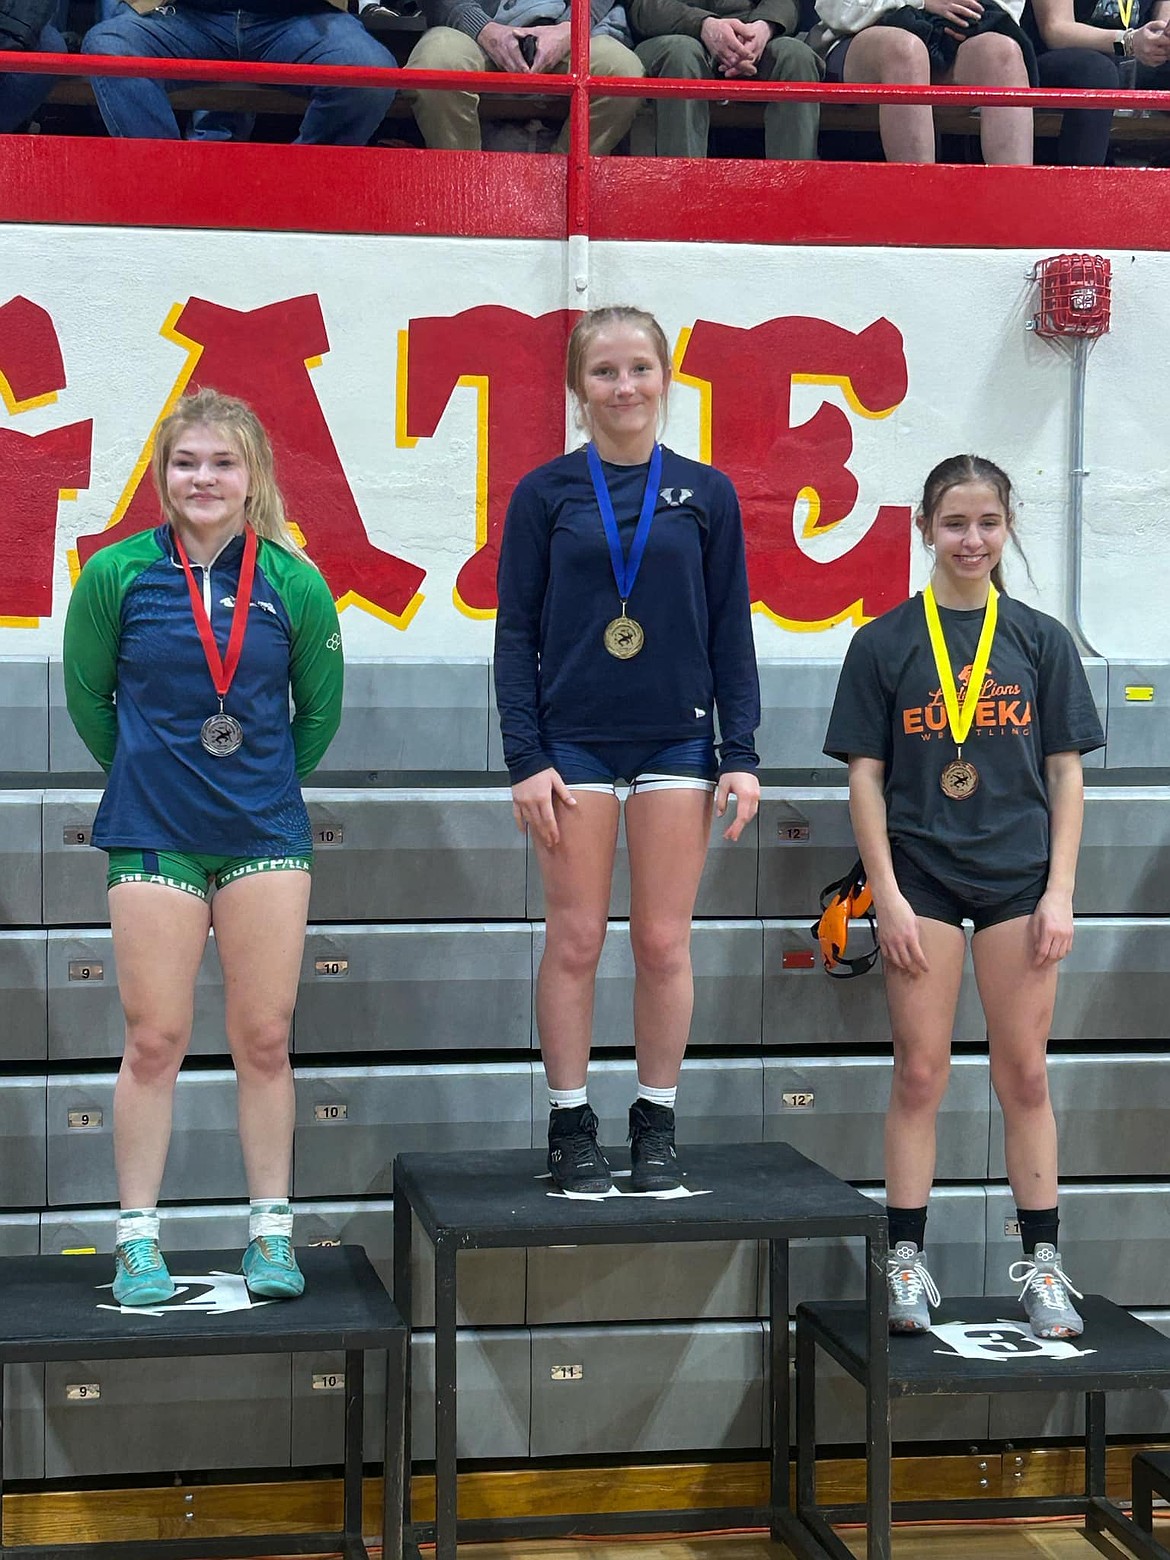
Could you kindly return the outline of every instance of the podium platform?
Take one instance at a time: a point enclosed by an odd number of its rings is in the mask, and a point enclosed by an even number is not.
[[[853,1560],[849,1551],[833,1529],[833,1523],[859,1521],[859,1507],[818,1505],[816,1487],[816,1350],[822,1349],[869,1391],[877,1381],[892,1401],[911,1396],[1071,1391],[1085,1394],[1084,1492],[1069,1495],[899,1502],[891,1514],[901,1520],[993,1520],[999,1517],[1084,1516],[1084,1537],[1115,1560],[1126,1551],[1142,1560],[1167,1560],[1167,1554],[1106,1495],[1106,1394],[1112,1391],[1170,1388],[1170,1340],[1104,1297],[1088,1295],[1077,1305],[1085,1321],[1085,1334],[1077,1340],[1040,1340],[1033,1337],[1015,1295],[1003,1298],[948,1298],[934,1313],[931,1333],[892,1336],[878,1354],[878,1371],[870,1370],[871,1336],[864,1307],[854,1302],[816,1302],[798,1307],[796,1327],[797,1516],[834,1560]],[[868,1479],[888,1477],[891,1449],[887,1419],[884,1445],[871,1440],[867,1448]]]
[[[176,1369],[196,1368],[191,1357],[344,1350],[346,1364],[343,1526],[332,1532],[114,1541],[91,1544],[5,1545],[0,1504],[0,1556],[7,1560],[76,1556],[91,1560],[178,1560],[182,1558],[341,1553],[347,1560],[368,1560],[362,1532],[363,1408],[364,1351],[386,1350],[386,1406],[383,1556],[396,1560],[401,1552],[403,1394],[406,1366],[406,1327],[363,1250],[356,1246],[299,1249],[298,1259],[306,1278],[306,1293],[294,1301],[264,1302],[250,1298],[239,1272],[240,1250],[178,1253],[171,1264],[179,1289],[175,1297],[155,1307],[123,1309],[111,1297],[112,1261],[108,1255],[44,1256],[0,1260],[0,1363],[139,1358],[174,1358]],[[3,1376],[0,1368],[0,1470],[3,1465]],[[88,1384],[81,1382],[69,1390],[84,1394]]]
[[[1141,1536],[1141,1544],[1133,1546],[1140,1560],[1170,1560],[1170,1550],[1158,1543],[1154,1536],[1153,1500],[1156,1493],[1162,1499],[1170,1498],[1170,1455],[1160,1452],[1148,1451],[1135,1455],[1132,1466],[1132,1518]]]
[[[719,1526],[765,1525],[802,1560],[822,1560],[827,1553],[790,1507],[788,1241],[792,1238],[859,1236],[866,1240],[866,1302],[859,1310],[877,1361],[883,1360],[887,1326],[886,1217],[880,1206],[785,1144],[687,1145],[684,1156],[686,1197],[655,1197],[625,1193],[589,1200],[558,1195],[545,1174],[545,1151],[504,1150],[480,1154],[400,1154],[394,1165],[395,1300],[409,1329],[412,1313],[410,1264],[414,1216],[434,1245],[436,1519],[433,1525],[410,1524],[410,1393],[406,1393],[405,1505],[406,1544],[436,1543],[436,1560],[454,1560],[457,1540],[695,1530]],[[767,1508],[572,1514],[554,1517],[459,1521],[457,1513],[457,1412],[456,1335],[458,1254],[471,1249],[690,1242],[766,1239],[769,1249],[771,1493]],[[889,1560],[889,1412],[880,1363],[868,1399],[869,1433],[888,1455],[875,1461],[867,1495],[867,1515],[876,1537],[870,1560]]]

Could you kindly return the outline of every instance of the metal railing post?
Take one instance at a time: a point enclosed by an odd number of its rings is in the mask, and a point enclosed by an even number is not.
[[[567,197],[568,236],[588,235],[589,215],[589,150],[590,100],[589,95],[591,16],[590,0],[571,0],[571,42],[570,65],[574,85],[570,105],[570,126]]]

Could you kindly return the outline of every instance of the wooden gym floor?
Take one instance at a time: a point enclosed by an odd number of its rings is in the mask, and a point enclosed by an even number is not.
[[[894,1529],[893,1560],[1090,1560],[1099,1553],[1080,1535],[1074,1519],[1034,1523],[907,1525]],[[737,1536],[702,1536],[665,1540],[660,1538],[536,1541],[460,1546],[460,1560],[791,1560],[788,1549],[755,1535]],[[864,1532],[849,1530],[842,1535],[855,1555],[864,1556]],[[1160,1538],[1170,1547],[1170,1523],[1163,1523]]]

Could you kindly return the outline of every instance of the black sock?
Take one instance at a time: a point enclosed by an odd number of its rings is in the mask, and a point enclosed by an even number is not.
[[[1026,1256],[1033,1256],[1037,1244],[1050,1244],[1054,1249],[1058,1248],[1058,1231],[1059,1225],[1058,1206],[1047,1209],[1035,1210],[1017,1208],[1017,1216],[1023,1251]]]
[[[923,1249],[927,1214],[927,1205],[920,1208],[898,1208],[888,1205],[886,1210],[889,1224],[889,1244],[891,1251],[899,1244],[907,1242],[912,1243],[918,1251]]]

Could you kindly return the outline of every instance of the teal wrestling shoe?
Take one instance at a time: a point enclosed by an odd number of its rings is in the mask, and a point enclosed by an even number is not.
[[[261,1235],[251,1241],[244,1254],[241,1269],[250,1294],[268,1299],[284,1299],[300,1297],[305,1287],[304,1277],[297,1263],[290,1235]]]
[[[157,1238],[139,1236],[117,1245],[115,1249],[116,1272],[112,1288],[114,1299],[121,1305],[131,1307],[157,1304],[174,1297],[175,1286],[162,1255]]]

